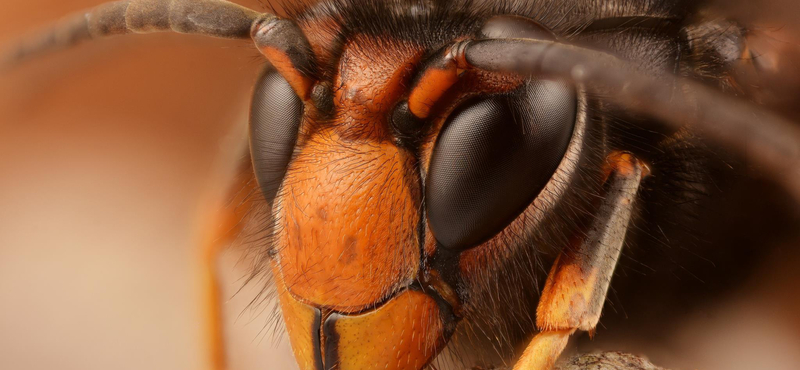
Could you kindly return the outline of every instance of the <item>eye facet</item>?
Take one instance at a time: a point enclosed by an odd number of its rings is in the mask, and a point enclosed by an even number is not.
[[[250,113],[250,151],[256,179],[268,203],[272,203],[282,182],[294,149],[303,112],[303,104],[286,80],[273,70],[268,70],[260,76],[253,95]]]
[[[446,248],[456,250],[469,249],[489,239],[501,231],[517,217],[537,196],[552,176],[564,156],[571,138],[576,118],[577,102],[574,89],[566,83],[546,80],[530,81],[510,95],[499,95],[467,102],[451,114],[440,133],[434,148],[426,183],[426,199],[428,218],[435,237]]]

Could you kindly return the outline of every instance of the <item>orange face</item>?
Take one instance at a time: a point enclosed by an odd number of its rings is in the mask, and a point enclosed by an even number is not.
[[[367,64],[361,51],[348,49],[343,53],[340,72],[335,81],[334,102],[339,115],[331,122],[317,124],[305,122],[309,127],[301,134],[299,151],[288,169],[282,196],[278,201],[278,216],[283,222],[279,268],[289,291],[304,302],[340,312],[351,313],[362,311],[381,302],[409,284],[417,275],[420,260],[417,233],[421,200],[419,177],[414,168],[414,157],[395,145],[385,118],[402,93],[402,84],[408,77],[406,65],[415,62],[413,50],[404,58]]]
[[[336,42],[337,31],[321,32],[332,27],[325,18],[300,22],[319,70],[312,84],[281,50],[262,50],[288,84],[283,89],[295,90],[302,113],[286,161],[274,199],[269,199],[275,221],[274,256],[272,264],[284,318],[296,357],[303,370],[356,370],[363,369],[418,370],[427,366],[446,345],[463,313],[462,291],[478,292],[471,286],[487,281],[482,274],[489,265],[513,259],[504,251],[509,235],[517,235],[532,224],[541,221],[541,213],[549,207],[547,196],[531,204],[529,200],[503,228],[468,251],[454,251],[440,246],[427,214],[426,187],[438,139],[454,113],[473,99],[488,96],[511,96],[522,87],[525,80],[517,76],[474,70],[463,70],[447,50],[411,40],[392,40],[365,33],[349,34],[341,44]],[[403,105],[422,123],[412,144],[405,140],[394,115]],[[259,137],[251,149],[256,154],[271,146],[270,138],[255,130],[250,135]],[[442,43],[453,46],[468,36],[458,34]],[[554,197],[561,189],[556,187],[546,192]],[[273,115],[283,116],[283,109],[274,108]]]
[[[368,48],[368,38],[344,46],[332,91],[336,116],[323,122],[307,115],[302,123],[295,155],[287,170],[282,190],[275,201],[276,216],[280,225],[278,252],[272,269],[279,278],[282,306],[296,356],[304,370],[319,369],[322,361],[327,369],[333,361],[342,369],[417,369],[427,364],[444,343],[445,333],[436,299],[409,287],[419,276],[421,262],[419,233],[422,196],[419,170],[415,156],[398,146],[387,120],[390,111],[404,95],[413,71],[421,56],[421,49],[401,48],[381,53]]]

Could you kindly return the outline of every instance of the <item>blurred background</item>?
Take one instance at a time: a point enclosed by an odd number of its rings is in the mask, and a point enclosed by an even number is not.
[[[251,44],[182,35],[161,34],[101,41],[36,60],[11,73],[0,76],[0,272],[0,369],[203,369],[207,358],[204,354],[200,251],[200,208],[222,184],[218,176],[227,163],[219,159],[220,151],[241,153],[234,144],[245,126],[249,95],[262,61]],[[269,333],[261,332],[267,321],[246,309],[247,291],[225,303],[231,347],[231,369],[292,369],[294,365],[288,343],[276,344]],[[23,33],[51,23],[68,14],[103,2],[98,0],[4,0],[0,14],[0,50]],[[231,298],[246,270],[237,266],[238,254],[234,250],[224,256],[220,271],[226,271],[226,298]],[[254,1],[250,7],[264,9]]]
[[[155,34],[102,40],[41,58],[0,77],[0,369],[203,369],[205,364],[201,303],[199,229],[203,221],[199,212],[224,185],[225,170],[236,160],[251,88],[263,60],[249,43],[170,34]],[[684,296],[648,282],[648,291],[661,292],[664,300],[649,304],[663,309],[636,314],[639,303],[611,304],[596,341],[578,345],[578,351],[598,348],[642,351],[658,364],[689,369],[750,369],[793,370],[800,369],[800,248],[798,215],[781,192],[750,167],[738,165],[719,170],[724,179],[701,218],[708,230],[705,242],[722,251],[689,272],[698,278],[685,283],[716,293],[684,307]],[[295,369],[288,343],[264,329],[269,312],[246,307],[259,287],[253,285],[235,295],[247,270],[237,262],[240,254],[234,248],[223,255],[220,270],[225,272],[225,310],[230,369]],[[759,87],[764,102],[789,116],[798,117],[798,5],[791,2],[747,2],[740,5],[726,2],[725,9],[764,24],[764,61],[775,70],[763,79],[770,89]],[[4,0],[0,14],[0,51],[22,33],[51,23],[72,12],[98,4],[101,0]],[[666,310],[680,319],[669,321],[670,331],[657,329],[648,341],[637,338]],[[638,275],[623,269],[618,293],[636,294]],[[264,6],[255,1],[236,1],[262,11]]]

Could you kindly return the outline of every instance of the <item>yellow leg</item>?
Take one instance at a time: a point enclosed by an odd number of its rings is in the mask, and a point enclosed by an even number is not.
[[[577,330],[592,331],[598,323],[610,281],[618,259],[628,226],[634,201],[642,178],[647,175],[647,168],[629,153],[616,152],[608,157],[606,193],[595,219],[583,240],[564,249],[560,254],[550,272],[537,309],[537,325],[541,332],[535,336],[515,366],[513,370],[551,370],[567,344],[569,336]]]
[[[516,364],[514,369],[550,369],[554,367],[556,361],[566,346],[570,335],[576,330],[574,329],[562,330],[544,331],[539,334],[531,341],[520,359]]]

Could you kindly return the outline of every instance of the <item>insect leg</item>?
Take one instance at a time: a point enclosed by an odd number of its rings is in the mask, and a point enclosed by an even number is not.
[[[605,184],[606,194],[594,221],[590,226],[583,239],[564,248],[551,269],[537,309],[537,325],[541,331],[531,342],[515,366],[514,370],[550,370],[567,344],[569,336],[577,330],[593,331],[599,320],[611,278],[619,257],[641,180],[647,175],[647,168],[629,153],[614,152],[608,157],[607,170],[609,177]]]
[[[103,4],[84,12],[69,17],[14,49],[0,60],[0,67],[10,66],[31,57],[51,51],[69,48],[82,42],[107,36],[131,33],[146,33],[166,31],[204,35],[223,38],[246,39],[250,38],[251,27],[258,20],[272,15],[259,13],[239,5],[222,0],[125,0]]]
[[[239,171],[246,174],[229,186],[233,196],[223,201],[217,199],[207,203],[206,218],[202,225],[200,239],[201,247],[200,258],[204,300],[202,306],[205,310],[204,314],[206,343],[209,363],[208,370],[222,370],[226,368],[226,357],[222,305],[223,303],[220,278],[218,274],[218,262],[220,253],[236,239],[243,229],[243,220],[250,209],[249,204],[250,195],[256,191],[249,161],[241,167]]]
[[[466,66],[500,72],[513,72],[534,76],[548,75],[568,79],[592,89],[597,89],[606,96],[627,108],[657,118],[659,123],[671,126],[676,129],[690,127],[718,143],[730,147],[764,169],[800,203],[800,129],[797,125],[741,99],[734,98],[687,78],[657,78],[640,73],[629,63],[606,53],[560,43],[543,40],[511,39],[490,39],[473,41],[467,46],[463,56]]]

